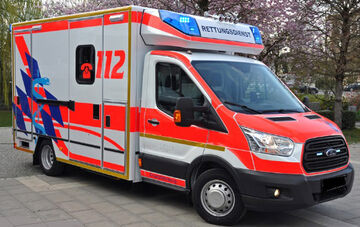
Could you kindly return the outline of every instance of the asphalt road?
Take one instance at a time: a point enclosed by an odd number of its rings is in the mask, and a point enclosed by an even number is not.
[[[30,226],[121,226],[210,226],[201,219],[190,205],[185,194],[168,189],[144,183],[136,184],[130,184],[125,181],[111,179],[72,167],[68,168],[64,176],[58,177],[48,177],[43,174],[38,166],[33,166],[31,154],[14,150],[11,143],[11,130],[7,128],[0,128],[0,226],[18,226],[34,224]],[[248,212],[241,222],[241,226],[343,226],[360,226],[360,177],[356,174],[352,192],[344,198],[317,205],[313,207],[301,210],[271,213]],[[357,174],[360,170],[360,143],[350,146],[352,161]],[[46,189],[39,188],[37,184],[44,185]],[[53,216],[42,216],[49,213]],[[11,209],[11,205],[17,208]]]

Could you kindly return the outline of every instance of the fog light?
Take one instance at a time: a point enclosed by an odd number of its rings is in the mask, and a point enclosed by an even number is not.
[[[274,193],[274,197],[278,198],[280,195],[280,190],[279,189],[275,189]]]

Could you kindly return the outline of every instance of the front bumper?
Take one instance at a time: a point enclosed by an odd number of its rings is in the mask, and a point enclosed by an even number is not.
[[[259,211],[277,211],[304,208],[323,202],[342,197],[348,194],[351,190],[354,178],[354,171],[352,166],[350,163],[347,168],[336,172],[314,176],[294,175],[268,173],[244,170],[237,170],[237,182],[239,186],[243,201],[247,209]],[[274,195],[275,188],[280,190],[280,196],[276,198]]]

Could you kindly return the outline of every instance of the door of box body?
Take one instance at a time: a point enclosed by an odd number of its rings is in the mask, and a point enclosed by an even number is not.
[[[32,48],[31,44],[31,40],[32,36],[31,31],[18,34],[15,31],[14,38],[14,58],[15,70],[14,74],[15,78],[15,89],[14,94],[17,100],[13,100],[14,104],[14,110],[16,137],[20,139],[25,140],[31,141],[33,137],[33,125],[32,118],[33,112],[32,89],[32,81],[30,69],[30,66],[27,60],[27,55],[31,55]]]
[[[102,60],[97,53],[103,52],[103,15],[95,17],[83,18],[75,19],[69,22],[69,76],[70,99],[75,102],[74,110],[70,112],[69,132],[70,146],[69,159],[82,162],[95,166],[101,167],[102,163],[102,107],[102,88],[103,84],[101,78],[95,78],[93,84],[79,83],[76,77],[76,49],[82,46],[93,46],[95,51],[95,62],[92,69],[96,75],[97,67],[97,63]]]
[[[127,163],[128,151],[126,142],[128,126],[127,123],[127,118],[130,118],[127,113],[128,109],[129,73],[128,69],[129,43],[130,36],[129,31],[129,11],[122,12],[104,15],[104,50],[102,54],[103,60],[102,70],[103,90],[103,104],[104,108],[103,117],[103,167],[110,170],[125,173]]]

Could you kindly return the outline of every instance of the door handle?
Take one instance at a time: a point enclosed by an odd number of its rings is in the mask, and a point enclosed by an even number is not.
[[[156,119],[149,119],[148,122],[154,126],[156,126],[160,124],[160,122]]]

